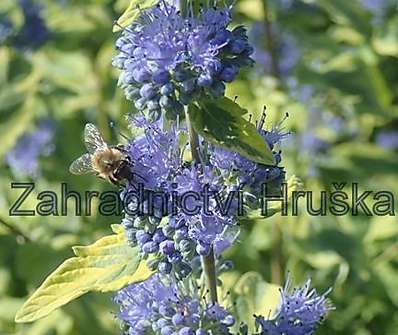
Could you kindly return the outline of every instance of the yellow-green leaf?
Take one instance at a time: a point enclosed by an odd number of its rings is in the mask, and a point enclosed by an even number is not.
[[[116,22],[116,23],[113,27],[113,32],[116,32],[120,31],[130,25],[138,16],[141,10],[152,7],[153,6],[157,3],[157,0],[132,0],[129,5],[128,7]]]
[[[13,147],[20,136],[24,134],[27,130],[34,116],[33,110],[37,111],[38,109],[42,107],[41,102],[36,98],[32,96],[29,96],[20,107],[13,112],[8,115],[10,115],[8,119],[2,122],[0,126],[0,138],[2,144],[0,148],[0,156],[1,158]]]
[[[117,290],[131,283],[144,280],[152,274],[144,262],[141,262],[138,248],[128,246],[123,229],[114,226],[112,227],[116,234],[104,237],[89,246],[74,247],[73,250],[76,256],[65,261],[50,275],[25,303],[20,310],[16,313],[15,321],[20,323],[31,322],[46,316],[56,309],[90,291],[97,291],[104,292]]]
[[[275,312],[280,302],[280,297],[279,286],[265,282],[259,273],[255,272],[247,272],[238,281],[235,286],[233,293],[235,301],[235,305],[236,313],[239,317],[239,321],[247,322],[250,330],[254,331],[255,328],[253,315],[266,315],[270,314],[272,316]]]

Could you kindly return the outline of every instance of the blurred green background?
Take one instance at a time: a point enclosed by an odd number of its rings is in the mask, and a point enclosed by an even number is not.
[[[70,162],[84,151],[81,134],[85,122],[96,123],[108,141],[118,142],[118,134],[108,125],[113,122],[129,135],[124,115],[134,109],[117,86],[117,72],[111,65],[117,34],[112,33],[112,23],[127,7],[129,0],[0,0],[0,153],[2,160],[0,174],[0,334],[59,335],[120,334],[119,326],[114,320],[111,294],[89,294],[34,324],[16,325],[13,321],[15,312],[49,273],[67,257],[72,257],[71,246],[91,243],[98,238],[110,233],[110,224],[121,222],[119,217],[75,217],[72,210],[68,217],[9,217],[8,210],[20,192],[10,188],[11,181],[34,181],[37,187],[24,208],[35,207],[37,194],[44,190],[60,191],[60,182],[67,182],[70,188],[77,191],[114,189],[109,185],[92,177],[74,177],[67,172]],[[256,117],[266,105],[270,127],[288,112],[290,117],[282,125],[293,133],[283,144],[283,161],[288,177],[294,174],[300,177],[306,189],[319,196],[321,190],[333,191],[332,182],[347,182],[346,192],[353,182],[358,182],[361,190],[387,190],[395,193],[398,185],[398,2],[393,0],[331,0],[305,1],[237,0],[234,23],[246,23],[255,51],[256,65],[243,73],[228,89],[228,95],[234,97]],[[312,276],[314,286],[322,290],[335,286],[331,298],[336,307],[318,334],[389,335],[398,333],[398,221],[395,216],[369,217],[362,213],[357,216],[310,216],[302,209],[298,217],[276,215],[270,219],[248,219],[243,222],[239,243],[226,255],[235,262],[235,270],[225,278],[226,285],[232,285],[247,271],[257,271],[266,282],[281,283],[289,270],[297,283]],[[269,307],[259,306],[266,315]]]

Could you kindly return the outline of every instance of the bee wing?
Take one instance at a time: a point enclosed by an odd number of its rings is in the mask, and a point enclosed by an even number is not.
[[[97,128],[94,124],[89,123],[85,125],[84,134],[84,139],[85,145],[89,153],[92,154],[97,150],[100,149],[104,149],[108,147]]]
[[[91,173],[94,173],[95,171],[92,166],[91,158],[91,154],[87,153],[86,153],[74,161],[72,163],[69,168],[69,171],[73,174],[79,175]]]

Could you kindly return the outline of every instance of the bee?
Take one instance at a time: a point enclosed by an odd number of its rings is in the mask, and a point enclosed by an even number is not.
[[[92,173],[101,178],[107,180],[116,185],[120,185],[120,182],[124,179],[132,179],[133,175],[131,170],[132,164],[128,157],[125,153],[123,148],[119,146],[113,147],[107,145],[96,126],[90,123],[85,125],[84,134],[84,141],[88,152],[79,157],[71,164],[69,169],[71,173],[79,175]]]

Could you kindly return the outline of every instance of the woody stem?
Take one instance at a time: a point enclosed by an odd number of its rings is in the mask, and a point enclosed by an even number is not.
[[[218,302],[217,291],[217,280],[215,264],[215,259],[213,247],[211,246],[208,256],[203,256],[201,257],[206,286],[209,290],[210,296],[212,302]],[[186,121],[188,129],[189,137],[190,148],[191,148],[192,159],[195,165],[200,164],[200,149],[199,138],[197,133],[193,127],[191,122],[189,112],[186,108],[185,113]]]

